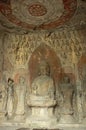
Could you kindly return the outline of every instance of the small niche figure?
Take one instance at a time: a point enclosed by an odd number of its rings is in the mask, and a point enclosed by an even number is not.
[[[6,116],[7,114],[7,119],[10,119],[11,118],[13,114],[13,110],[14,106],[13,103],[14,105],[14,83],[13,79],[9,78],[8,81],[7,94],[7,110],[6,108],[7,111]]]
[[[17,102],[15,114],[16,114],[14,120],[16,121],[20,121],[24,119],[25,114],[25,110],[26,100],[25,101],[26,97],[26,82],[25,77],[21,76],[19,78],[19,82],[17,86],[16,87]]]
[[[6,85],[7,82],[6,77],[7,76],[3,75],[1,83],[2,83],[2,91],[3,89],[2,94],[3,101],[2,106],[2,110],[4,113],[5,114],[6,114],[6,110],[7,98],[7,83]]]
[[[73,100],[74,88],[73,84],[71,82],[69,77],[67,76],[66,75],[63,79],[63,83],[60,85],[61,93],[63,97],[63,111],[62,112],[66,114],[73,114]]]
[[[66,75],[66,76],[63,77],[63,80],[61,84],[60,85],[60,91],[62,98],[61,114],[61,118],[60,121],[62,123],[74,123],[75,122],[74,115],[74,107],[73,102],[74,100],[75,88],[73,84],[70,79],[70,77]]]

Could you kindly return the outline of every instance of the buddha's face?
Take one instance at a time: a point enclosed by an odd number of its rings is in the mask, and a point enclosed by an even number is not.
[[[40,69],[40,74],[43,75],[47,75],[47,67],[45,66],[41,66]]]
[[[48,75],[49,77],[50,72],[50,68],[47,62],[43,61],[42,61],[39,66],[39,75]]]
[[[69,77],[65,76],[67,77],[64,77],[64,81],[65,83],[69,83],[70,81]]]

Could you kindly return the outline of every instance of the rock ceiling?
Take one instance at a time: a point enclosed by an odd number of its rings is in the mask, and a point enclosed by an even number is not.
[[[38,30],[51,30],[59,28],[64,26],[68,24],[68,26],[76,25],[76,23],[83,24],[85,24],[86,17],[85,13],[86,9],[85,8],[86,4],[84,0],[83,1],[75,0],[0,0],[0,30],[2,30],[10,32],[25,32],[25,33],[29,31]],[[83,17],[82,15],[83,13]]]

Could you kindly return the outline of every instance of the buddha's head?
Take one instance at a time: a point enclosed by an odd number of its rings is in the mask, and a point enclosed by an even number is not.
[[[65,83],[70,83],[70,79],[69,76],[64,76],[63,81]]]
[[[50,73],[50,68],[49,64],[45,61],[41,61],[39,65],[39,75],[49,75]]]

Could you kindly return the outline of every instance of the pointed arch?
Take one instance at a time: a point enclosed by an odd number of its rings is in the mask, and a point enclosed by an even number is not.
[[[58,76],[59,70],[61,67],[60,61],[53,49],[48,46],[49,45],[43,45],[43,44],[39,46],[32,54],[29,61],[29,67],[28,65],[29,69],[29,74],[30,86],[32,82],[37,75],[38,68],[38,64],[39,64],[41,60],[43,60],[47,61],[50,67],[50,71],[51,73],[50,74],[54,79],[57,83],[58,79]]]

